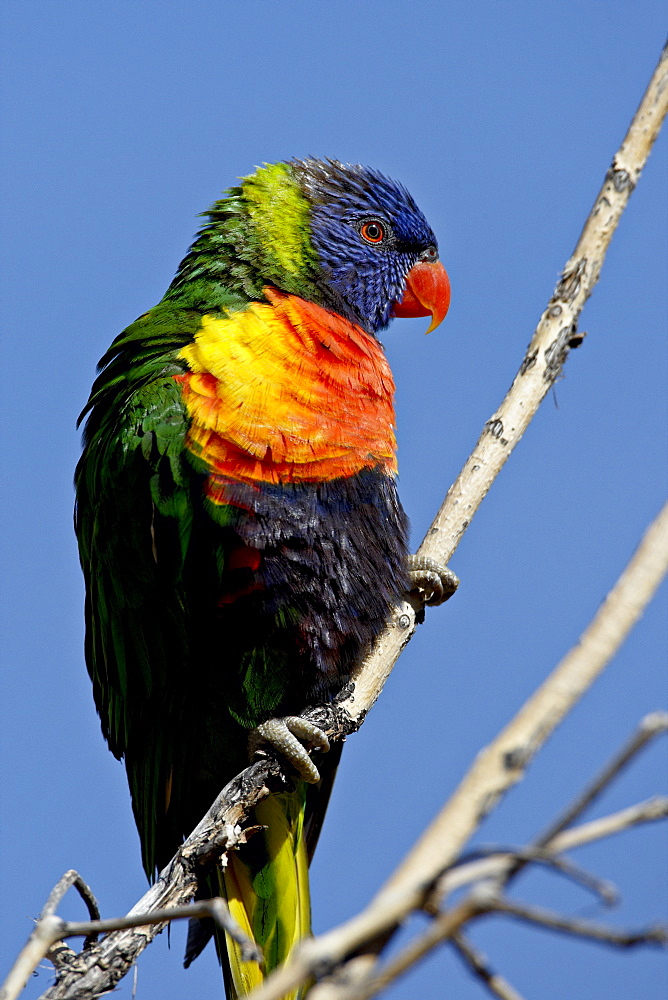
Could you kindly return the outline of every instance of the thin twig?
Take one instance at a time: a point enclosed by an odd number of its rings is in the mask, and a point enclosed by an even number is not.
[[[618,833],[642,823],[656,821],[668,817],[668,797],[656,796],[648,800],[593,821],[568,829],[554,838],[548,846],[551,851],[558,854]],[[439,901],[456,890],[483,879],[498,879],[513,862],[512,854],[502,854],[494,857],[463,863],[449,869],[439,880],[435,891],[432,897],[435,910]]]
[[[552,850],[560,852],[616,834],[638,824],[668,818],[668,797],[656,796],[643,802],[603,817],[564,831],[549,842]]]
[[[514,902],[506,899],[499,899],[494,907],[495,911],[528,923],[534,924],[571,935],[586,938],[603,943],[625,948],[641,945],[653,945],[664,947],[668,944],[668,933],[666,927],[657,925],[635,931],[622,931],[606,925],[577,918],[567,918],[543,908]]]
[[[219,898],[199,901],[195,904],[154,910],[118,918],[98,919],[87,921],[67,921],[54,915],[55,905],[69,887],[77,883],[70,875],[80,879],[76,872],[70,871],[63,876],[52,892],[29,940],[19,956],[0,993],[0,1000],[16,1000],[29,977],[44,957],[52,957],[54,946],[65,938],[83,936],[92,941],[100,934],[118,930],[164,924],[177,919],[209,918],[241,945],[243,960],[260,962],[264,959],[261,950],[240,928],[231,915],[226,900]],[[64,954],[60,949],[56,952],[54,964],[69,970],[78,957],[69,947]]]
[[[112,918],[81,922],[62,922],[61,938],[103,933],[116,930],[145,926],[152,924],[163,924],[173,920],[210,918],[241,946],[243,961],[263,962],[263,953],[256,943],[243,932],[231,915],[226,900],[218,897],[183,906],[166,908],[131,916]]]
[[[609,881],[603,880],[558,854],[548,847],[540,847],[532,844],[525,847],[510,849],[506,847],[483,845],[476,850],[472,858],[493,858],[497,860],[502,858],[511,865],[525,865],[530,863],[544,865],[560,873],[593,893],[607,906],[611,906],[618,902],[618,890]],[[464,866],[469,862],[466,855],[461,859]],[[432,906],[427,906],[427,912],[432,912]]]
[[[486,957],[474,947],[462,932],[458,932],[451,937],[451,945],[467,967],[476,977],[482,981],[492,994],[503,1000],[523,1000],[522,996],[499,974],[492,970]]]
[[[537,847],[546,846],[560,833],[572,824],[616,777],[625,766],[654,738],[668,730],[668,713],[659,711],[646,715],[635,732],[621,749],[607,764],[591,783],[571,804],[534,842]]]
[[[100,916],[99,904],[91,889],[76,870],[70,869],[61,877],[52,890],[42,910],[40,918],[54,914],[63,897],[71,887],[76,888],[80,896],[86,905],[91,920],[98,920]]]

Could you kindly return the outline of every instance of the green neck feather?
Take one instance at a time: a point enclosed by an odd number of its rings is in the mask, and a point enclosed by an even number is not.
[[[258,169],[255,174],[243,179],[241,186],[230,189],[226,197],[216,202],[205,215],[208,219],[179,267],[177,274],[165,296],[169,300],[177,300],[180,306],[195,308],[233,308],[242,306],[250,299],[263,299],[262,287],[270,283],[290,293],[313,299],[319,298],[314,279],[316,256],[310,241],[310,209],[287,163],[275,163]]]

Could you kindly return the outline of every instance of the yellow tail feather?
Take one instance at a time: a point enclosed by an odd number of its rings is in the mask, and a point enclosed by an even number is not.
[[[264,965],[242,961],[239,945],[226,935],[227,954],[235,997],[245,996],[261,983],[269,972],[284,962],[298,941],[310,933],[310,907],[307,854],[303,836],[304,792],[300,787],[295,793],[270,796],[255,809],[255,822],[264,828],[251,837],[248,844],[237,852],[230,852],[223,873],[223,886],[231,914],[242,930],[263,949]],[[289,995],[289,1000],[299,1000],[304,993],[300,990]]]

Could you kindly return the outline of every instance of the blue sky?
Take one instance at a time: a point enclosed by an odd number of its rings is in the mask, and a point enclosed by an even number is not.
[[[83,662],[82,586],[71,524],[72,474],[80,446],[74,421],[88,394],[96,362],[116,333],[160,298],[198,225],[197,215],[225,188],[260,162],[311,154],[367,163],[406,183],[436,231],[453,286],[453,306],[442,328],[425,339],[423,320],[397,320],[383,338],[396,377],[401,493],[417,543],[511,379],[659,56],[665,33],[665,10],[660,0],[562,2],[379,0],[358,3],[95,0],[5,0],[2,16],[4,329],[2,786],[1,947],[3,970],[25,939],[54,881],[73,866],[90,882],[107,916],[124,913],[146,889],[124,775],[102,741]],[[496,733],[578,636],[617,577],[666,494],[666,134],[662,135],[624,217],[580,327],[589,334],[493,488],[452,561],[463,583],[454,601],[430,613],[360,733],[349,741],[312,872],[316,931],[354,914],[383,881],[460,779],[478,749]],[[537,832],[601,765],[646,712],[665,705],[665,590],[605,674],[536,760],[524,782],[486,823],[476,842],[523,842]],[[666,961],[658,952],[619,953],[489,919],[472,936],[522,994],[535,1000],[663,996]],[[647,827],[578,852],[573,859],[619,884],[623,903],[609,915],[579,889],[545,874],[528,874],[515,886],[518,897],[632,927],[666,913],[665,831]],[[186,973],[181,968],[183,929],[175,928],[146,951],[139,964],[139,1000],[222,996],[215,958],[206,954]],[[476,1000],[486,994],[443,949],[386,994],[392,1000],[447,996]],[[591,816],[623,807],[665,788],[665,744],[652,747],[605,795]],[[50,983],[46,969],[28,985],[25,997],[37,997]],[[129,980],[116,995],[130,997]],[[81,915],[74,901],[63,912]]]

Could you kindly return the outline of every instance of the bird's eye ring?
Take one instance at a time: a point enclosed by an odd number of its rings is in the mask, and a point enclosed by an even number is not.
[[[385,226],[379,219],[369,219],[362,223],[359,230],[360,234],[365,241],[371,244],[381,244],[385,238]]]

